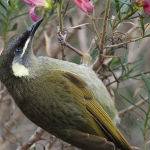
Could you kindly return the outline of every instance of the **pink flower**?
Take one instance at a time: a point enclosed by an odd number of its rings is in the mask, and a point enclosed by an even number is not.
[[[150,15],[150,0],[136,0],[136,2],[137,6],[142,7],[143,7],[145,13],[149,15]]]
[[[83,12],[88,13],[92,13],[94,9],[94,6],[91,0],[74,0],[75,3]]]
[[[47,9],[51,9],[52,7],[52,1],[50,0],[23,0],[28,6],[29,4],[29,14],[32,20],[35,21],[39,20],[40,18],[35,12],[36,7],[43,7]]]
[[[143,6],[145,13],[148,13],[146,14],[150,15],[150,0],[144,0],[144,5]]]

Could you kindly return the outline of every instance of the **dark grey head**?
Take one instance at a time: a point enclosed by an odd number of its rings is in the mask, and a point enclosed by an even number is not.
[[[38,21],[32,25],[24,32],[20,35],[16,37],[11,39],[8,43],[7,47],[5,48],[0,57],[0,70],[3,67],[9,67],[10,70],[10,66],[12,69],[12,65],[15,64],[22,64],[24,59],[25,60],[27,56],[28,58],[27,53],[28,55],[29,51],[32,51],[31,48],[34,35],[39,26],[43,20],[44,19],[42,19]]]

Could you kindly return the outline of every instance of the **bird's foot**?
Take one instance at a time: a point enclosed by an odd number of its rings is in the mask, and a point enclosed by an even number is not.
[[[58,42],[62,45],[66,45],[67,41],[66,43],[67,31],[65,30],[64,29],[63,34],[60,30],[57,34],[57,36]]]

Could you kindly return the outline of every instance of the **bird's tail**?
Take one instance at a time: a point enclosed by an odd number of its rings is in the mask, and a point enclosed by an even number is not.
[[[111,119],[108,115],[99,104],[95,101],[93,101],[91,105],[91,101],[90,104],[89,108],[88,106],[88,102],[87,104],[87,108],[89,112],[93,115],[93,117],[97,123],[103,131],[106,136],[107,138],[108,136],[108,140],[112,141],[115,145],[116,147],[121,149],[122,150],[132,150],[131,146],[130,145],[121,133],[114,124]],[[93,111],[94,110],[96,111]]]

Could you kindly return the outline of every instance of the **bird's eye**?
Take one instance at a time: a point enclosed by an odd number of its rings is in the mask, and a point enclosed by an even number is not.
[[[15,53],[15,54],[19,54],[23,51],[19,48],[16,48]]]

